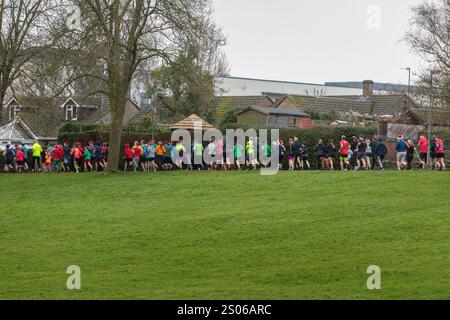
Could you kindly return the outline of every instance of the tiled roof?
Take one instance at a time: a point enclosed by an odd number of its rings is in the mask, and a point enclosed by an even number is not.
[[[391,114],[390,109],[400,101],[405,95],[400,95],[372,96],[368,97],[360,96],[323,96],[319,97],[290,95],[292,96],[286,97],[291,99],[294,103],[298,105],[300,109],[321,112],[347,112],[351,110],[364,115],[380,115]],[[284,100],[278,101],[278,106],[282,104]]]
[[[262,113],[268,115],[279,115],[292,116],[305,117],[309,117],[309,115],[299,110],[289,109],[271,108],[267,108],[255,106],[252,106],[247,108],[240,112],[238,113],[240,114],[244,113],[250,110],[254,110]]]
[[[216,97],[217,107],[219,108],[225,106],[229,109],[229,108],[238,109],[246,108],[250,106],[273,107],[274,103],[268,96],[224,96],[222,97]]]
[[[432,111],[432,119],[433,125],[442,126],[450,126],[450,109],[444,109],[434,108]],[[414,114],[422,123],[427,124],[429,120],[429,112],[430,110],[426,108],[411,108],[410,112]]]
[[[71,99],[83,109],[83,112],[79,112],[78,123],[91,123],[99,114],[109,110],[108,98],[96,97],[55,97],[28,96],[26,97],[18,97],[17,100],[20,105],[19,115],[22,120],[30,129],[33,133],[42,138],[54,138],[58,136],[58,132],[65,122],[65,111],[62,106]]]

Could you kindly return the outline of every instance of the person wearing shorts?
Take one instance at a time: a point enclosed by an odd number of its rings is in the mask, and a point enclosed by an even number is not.
[[[291,139],[289,139],[288,152],[289,170],[289,171],[293,171],[295,170],[294,155],[294,141]]]
[[[342,171],[347,170],[348,170],[350,165],[349,160],[350,143],[347,140],[346,136],[342,136],[340,143],[340,163],[341,169]]]
[[[443,171],[447,170],[446,169],[445,160],[445,155],[444,144],[442,140],[442,137],[437,137],[436,140],[436,170]]]
[[[366,155],[367,145],[365,141],[362,137],[360,137],[357,144],[357,155],[356,153],[357,167],[356,166],[355,170],[363,169],[366,169]]]
[[[88,146],[86,146],[84,152],[84,170],[86,173],[88,169],[88,167],[91,172],[93,171],[92,160],[92,155],[90,149],[92,149]]]
[[[303,142],[301,149],[301,155],[302,165],[302,169],[305,170],[305,168],[308,170],[312,169],[311,168],[309,160],[309,156],[308,147]]]
[[[418,143],[419,145],[419,151],[420,159],[422,166],[423,169],[426,163],[427,163],[428,157],[429,142],[424,135],[421,135]]]
[[[397,138],[397,142],[395,150],[397,151],[397,166],[399,171],[407,167],[406,159],[407,153],[407,146],[403,139],[404,139],[403,136],[398,136]]]
[[[20,148],[18,148],[16,152],[16,169],[18,173],[21,173],[24,167],[25,157],[23,150]]]

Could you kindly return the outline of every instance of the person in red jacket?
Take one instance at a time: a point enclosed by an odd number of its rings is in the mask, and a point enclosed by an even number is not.
[[[17,168],[16,168],[18,173],[21,173],[24,167],[25,157],[25,155],[22,149],[21,148],[17,148],[16,151],[16,164]]]
[[[442,171],[444,170],[445,171],[446,170],[445,159],[445,155],[444,144],[442,140],[442,137],[437,137],[436,140],[436,170]]]
[[[418,141],[419,147],[420,159],[421,167],[424,168],[428,158],[428,153],[429,143],[425,136],[421,134],[420,138],[419,143]]]
[[[132,149],[131,149],[129,144],[126,144],[125,147],[124,154],[125,152],[124,159],[125,157],[125,162],[124,171],[127,172],[128,167],[131,166],[132,166],[133,160],[133,153]]]

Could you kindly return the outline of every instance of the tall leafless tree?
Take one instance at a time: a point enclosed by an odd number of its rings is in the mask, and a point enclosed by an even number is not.
[[[33,58],[53,48],[62,37],[64,32],[67,28],[60,26],[65,25],[64,11],[65,1],[49,0],[0,0],[0,27],[1,31],[0,40],[0,105],[4,104],[6,95],[9,93],[13,94],[19,87],[20,80],[24,80],[29,73],[26,71],[30,64]],[[0,124],[2,121],[2,112],[0,112]]]
[[[405,38],[412,50],[418,54],[428,66],[421,71],[419,84],[429,86],[431,70],[434,72],[433,87],[438,87],[443,89],[438,91],[437,95],[444,104],[450,105],[450,96],[449,98],[450,88],[450,0],[436,0],[434,1],[426,1],[419,5],[412,8],[413,16],[410,22],[410,30],[406,33]]]
[[[209,41],[215,41],[218,34],[217,29],[211,19],[212,12],[210,0],[74,0],[75,4],[79,6],[81,15],[81,26],[79,34],[85,59],[99,61],[104,67],[103,73],[85,74],[86,77],[95,78],[106,83],[103,89],[109,98],[112,117],[110,140],[109,170],[113,172],[119,170],[119,156],[125,107],[129,94],[131,84],[140,66],[151,60],[170,61],[175,58],[180,45],[190,41],[194,42]]]

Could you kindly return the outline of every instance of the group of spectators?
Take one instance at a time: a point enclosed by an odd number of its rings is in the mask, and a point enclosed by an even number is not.
[[[311,169],[311,161],[308,146],[296,137],[289,140],[287,144],[280,140],[272,145],[260,143],[258,139],[250,138],[242,145],[238,140],[228,145],[226,140],[212,138],[207,145],[196,141],[187,148],[182,141],[170,142],[138,141],[124,146],[124,171],[138,171],[148,172],[178,170],[219,170],[246,169],[255,170],[259,167],[269,167],[271,161],[272,147],[277,148],[279,153],[279,168],[283,170],[283,165],[286,160],[290,171]],[[105,171],[108,164],[109,147],[107,143],[97,143],[91,140],[86,146],[79,142],[72,145],[66,142],[52,146],[46,144],[43,148],[37,141],[30,148],[25,145],[6,146],[4,153],[4,172],[54,172],[92,172]],[[325,143],[321,138],[314,147],[318,170],[332,170],[339,169],[344,171],[353,170],[384,170],[384,160],[389,150],[382,139],[353,136],[349,139],[344,135],[337,145],[332,139]],[[397,170],[413,170],[413,161],[417,157],[419,169],[423,169],[428,162],[437,170],[445,170],[445,152],[442,137],[433,136],[429,142],[425,136],[420,137],[417,146],[410,140],[405,140],[403,136],[398,136],[395,148],[397,155]],[[231,154],[235,159],[229,159]]]

